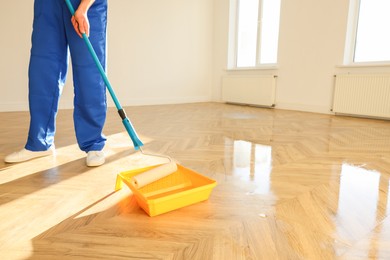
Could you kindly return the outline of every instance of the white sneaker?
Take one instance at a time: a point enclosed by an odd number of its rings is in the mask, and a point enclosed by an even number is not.
[[[7,163],[15,163],[22,162],[37,158],[47,156],[56,154],[55,153],[55,149],[53,145],[47,150],[45,151],[31,151],[24,148],[21,150],[17,152],[15,152],[5,157],[4,160]]]
[[[105,163],[105,155],[103,151],[89,151],[87,154],[86,162],[87,166],[93,167],[95,166],[99,166]]]

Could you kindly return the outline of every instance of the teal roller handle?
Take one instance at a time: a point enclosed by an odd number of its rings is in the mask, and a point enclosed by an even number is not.
[[[102,77],[111,96],[121,118],[122,122],[130,137],[134,145],[134,147],[137,151],[143,144],[139,138],[125,112],[116,96],[116,95],[101,64],[91,43],[86,33],[82,33],[83,40],[86,44],[89,51]],[[74,15],[75,11],[70,0],[65,0],[66,3],[71,14]]]

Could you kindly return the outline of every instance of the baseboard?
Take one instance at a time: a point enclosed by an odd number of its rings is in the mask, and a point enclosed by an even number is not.
[[[275,108],[278,109],[291,110],[298,111],[309,112],[325,114],[333,114],[330,110],[330,108],[325,106],[306,105],[302,104],[286,103],[282,103],[276,102],[276,104]]]

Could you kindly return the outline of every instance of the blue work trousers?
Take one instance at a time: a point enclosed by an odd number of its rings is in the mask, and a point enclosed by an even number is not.
[[[73,117],[76,136],[80,149],[87,152],[92,150],[97,151],[103,149],[106,139],[102,132],[106,117],[107,106],[106,101],[106,90],[104,82],[82,38],[77,35],[71,23],[71,15],[64,0],[34,0],[34,14],[31,53],[29,67],[29,96],[30,124],[28,138],[25,148],[32,151],[40,151],[47,150],[54,142],[54,137],[56,129],[56,118],[60,96],[66,79],[68,68],[69,52],[71,57],[73,72],[74,98],[74,108]],[[90,40],[103,67],[106,65],[106,38],[107,16],[107,0],[96,0],[89,10],[88,15],[90,23]],[[81,0],[72,0],[73,5],[76,10]]]

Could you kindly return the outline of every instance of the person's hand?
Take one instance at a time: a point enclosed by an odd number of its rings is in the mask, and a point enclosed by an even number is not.
[[[79,6],[75,12],[71,19],[72,24],[77,34],[82,38],[82,34],[84,34],[84,33],[89,37],[90,26],[89,21],[87,14],[88,10],[95,0],[82,0]]]
[[[89,25],[89,21],[87,15],[88,14],[81,11],[82,10],[77,9],[75,12],[74,16],[72,16],[71,21],[76,32],[81,38],[83,33],[85,33],[88,37],[89,35],[89,30],[90,26]]]

